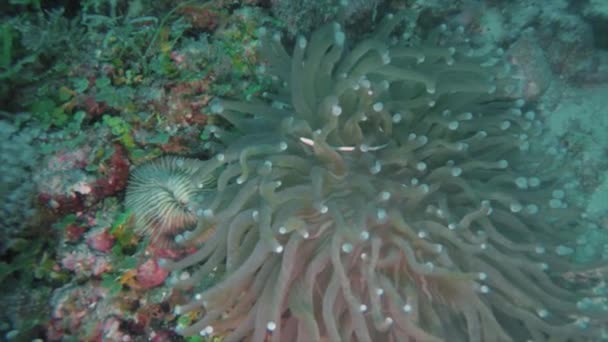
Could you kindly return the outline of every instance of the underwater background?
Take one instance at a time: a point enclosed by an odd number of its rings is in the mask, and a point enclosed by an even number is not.
[[[608,0],[242,0],[188,1],[103,0],[2,0],[0,12],[0,341],[608,341]]]

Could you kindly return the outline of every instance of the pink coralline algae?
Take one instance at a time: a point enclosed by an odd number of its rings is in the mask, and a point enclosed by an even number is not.
[[[149,259],[138,267],[136,276],[138,285],[144,289],[148,289],[156,287],[163,284],[169,272],[160,267],[155,259]]]
[[[516,80],[515,85],[507,95],[524,98],[529,101],[536,100],[546,91],[550,84],[552,75],[551,69],[542,49],[539,45],[538,40],[533,31],[527,31],[513,44],[507,53],[510,62],[514,69],[514,73],[513,80]]]
[[[52,341],[60,341],[65,339],[73,334],[77,334],[86,341],[91,341],[84,334],[85,325],[89,318],[92,314],[101,315],[105,308],[100,308],[100,304],[108,295],[107,290],[99,286],[87,285],[88,286],[76,287],[67,286],[56,290],[53,296],[52,303],[53,306],[52,317],[47,330],[47,340]]]
[[[81,225],[74,224],[70,224],[65,227],[65,235],[64,233],[65,239],[69,242],[77,242],[87,230],[87,228]]]
[[[98,276],[112,269],[109,260],[105,257],[99,257],[87,251],[73,251],[65,255],[61,260],[61,265],[63,268],[73,272],[77,275],[92,276]]]
[[[122,327],[124,323],[116,317],[108,317],[99,328],[98,341],[121,341],[126,342],[134,340],[128,332],[123,331]]]
[[[153,332],[150,337],[148,341],[155,342],[160,342],[171,341],[177,338],[174,332],[163,330],[161,331]]]
[[[125,150],[121,145],[115,144],[113,154],[105,163],[101,162],[95,172],[86,171],[88,161],[87,156],[94,151],[87,147],[81,148],[74,152],[65,153],[61,152],[50,158],[47,169],[37,177],[39,203],[53,213],[58,215],[82,211],[106,197],[114,194],[125,188],[129,172],[129,163]]]
[[[87,244],[95,250],[106,253],[110,252],[114,244],[115,238],[109,233],[108,229],[104,229],[104,230],[100,232],[96,232],[90,235],[87,239]]]

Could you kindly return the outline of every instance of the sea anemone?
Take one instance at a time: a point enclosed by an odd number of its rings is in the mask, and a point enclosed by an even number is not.
[[[411,47],[396,38],[405,14],[388,15],[367,38],[348,47],[340,24],[327,24],[313,33],[310,39],[297,38],[292,56],[285,51],[279,35],[260,30],[260,51],[267,64],[264,71],[274,76],[274,88],[260,100],[239,101],[216,98],[210,109],[233,128],[212,127],[215,139],[226,148],[183,175],[184,189],[213,188],[189,211],[175,193],[191,194],[190,190],[173,191],[153,189],[155,183],[167,188],[168,174],[151,183],[143,171],[136,176],[140,194],[162,192],[135,206],[146,225],[174,227],[197,218],[196,229],[179,232],[184,246],[211,230],[211,237],[194,253],[178,261],[163,260],[163,267],[174,272],[175,287],[196,292],[192,301],[175,309],[177,313],[201,318],[190,325],[179,325],[177,331],[183,335],[221,335],[228,341],[525,341],[586,340],[599,338],[602,313],[585,308],[582,293],[564,287],[555,277],[572,266],[558,253],[568,247],[555,241],[558,227],[572,229],[580,220],[579,210],[568,199],[562,170],[535,149],[531,139],[539,130],[534,115],[522,115],[524,102],[501,98],[501,88],[508,78],[508,69],[497,56],[471,56],[465,48],[436,46],[440,33],[430,35],[426,45]],[[222,275],[210,288],[203,285],[211,272]],[[551,197],[556,190],[567,196]]]

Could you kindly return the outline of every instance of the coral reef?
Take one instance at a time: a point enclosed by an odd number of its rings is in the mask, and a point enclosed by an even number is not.
[[[103,146],[98,142],[94,149],[89,145],[80,146],[71,150],[63,150],[45,159],[46,167],[37,171],[34,178],[38,187],[37,201],[52,213],[63,214],[82,211],[103,199],[120,191],[126,187],[129,170],[129,164],[124,147],[118,143],[110,147]],[[100,161],[94,160],[95,156],[101,155],[105,152],[110,154]]]
[[[0,183],[0,192],[2,196],[0,200],[0,254],[4,254],[11,240],[22,232],[34,215],[33,199],[35,194],[35,187],[30,180],[32,176],[33,169],[39,164],[39,154],[32,144],[39,132],[36,128],[27,127],[21,128],[5,120],[0,120],[0,172],[1,176]]]
[[[378,0],[343,0],[339,1],[317,0],[270,0],[272,11],[277,18],[282,18],[289,33],[294,36],[298,33],[305,32],[309,32],[320,25],[339,15],[345,20],[353,20],[353,18],[360,17],[364,15],[370,15],[383,2]]]
[[[608,300],[608,121],[608,44],[606,3],[599,0],[281,0],[153,1],[97,0],[69,1],[12,0],[0,2],[0,194],[0,341],[157,341],[218,342],[224,340],[331,340],[405,340],[404,335],[449,341],[492,340],[530,341],[602,341]],[[407,9],[408,15],[391,31],[378,21],[387,13]]]
[[[213,112],[235,128],[227,131],[218,126],[209,131],[226,148],[193,171],[184,165],[170,166],[181,182],[182,173],[191,178],[189,189],[212,188],[196,202],[176,201],[174,207],[197,216],[196,229],[175,231],[173,240],[183,246],[200,245],[199,250],[180,260],[163,260],[162,267],[174,271],[174,286],[197,293],[192,301],[176,308],[177,313],[200,318],[190,325],[181,323],[176,330],[183,335],[221,335],[228,341],[251,341],[390,340],[544,341],[553,340],[585,341],[602,337],[607,309],[590,305],[606,300],[560,280],[563,273],[574,269],[565,258],[573,248],[556,237],[574,233],[581,220],[577,204],[568,202],[565,171],[533,144],[541,124],[523,101],[499,97],[510,72],[497,55],[476,56],[465,46],[439,46],[441,42],[450,43],[450,35],[443,26],[418,47],[399,42],[398,33],[406,12],[387,16],[365,40],[347,46],[340,24],[327,24],[313,33],[310,39],[297,38],[292,56],[285,51],[279,35],[260,30],[261,53],[268,62],[265,71],[274,76],[274,87],[262,100],[240,101],[217,99],[210,104]],[[140,216],[150,230],[163,220],[145,210]],[[207,289],[204,278],[215,271],[222,276]],[[134,182],[144,184],[141,171]],[[204,244],[198,243],[202,235],[210,235]],[[167,159],[161,160],[156,168],[167,166]],[[160,196],[175,201],[177,196]]]

